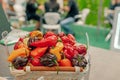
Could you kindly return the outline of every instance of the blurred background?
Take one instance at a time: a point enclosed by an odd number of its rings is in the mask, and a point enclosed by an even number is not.
[[[70,27],[75,33],[75,37],[77,42],[85,44],[87,44],[86,33],[88,33],[89,38],[90,46],[92,46],[108,50],[110,51],[111,49],[111,45],[113,45],[111,41],[113,36],[111,35],[114,33],[111,33],[112,27],[113,26],[109,21],[109,19],[107,19],[108,14],[108,10],[110,9],[111,4],[111,0],[75,0],[77,4],[79,11],[79,15],[77,15],[81,18],[78,21],[71,24]],[[36,21],[34,20],[27,20],[26,17],[26,12],[25,14],[26,9],[26,5],[28,0],[5,0],[0,0],[0,3],[3,1],[2,4],[4,10],[6,14],[8,20],[13,30],[15,29],[19,29],[25,31],[29,31],[27,32],[33,31],[36,25]],[[1,58],[1,60],[0,65],[1,63],[0,72],[0,76],[11,76],[9,71],[8,66],[10,64],[6,63],[6,61],[7,55],[3,53],[6,53],[6,49],[4,45],[3,46],[2,41],[0,41],[0,52],[2,52],[2,54],[0,54]],[[68,4],[68,0],[57,0],[59,3],[61,7],[65,6]],[[36,0],[38,5],[44,5],[45,2],[49,0]],[[41,17],[43,17],[44,12],[41,10],[37,10],[36,13],[38,15]],[[67,13],[63,11],[61,11],[61,17],[64,18]],[[0,25],[1,30],[6,27],[4,27],[2,25],[2,29]],[[10,49],[11,51],[13,47],[13,43],[12,46]],[[0,11],[1,14],[3,12],[1,11]],[[0,15],[1,21],[2,19]],[[7,8],[5,7],[6,5],[7,7]],[[64,31],[63,28],[62,31]],[[101,60],[102,62],[104,61],[102,60]],[[4,69],[1,68],[5,67],[4,68]],[[8,7],[9,4],[9,9]],[[6,28],[9,29],[11,28]],[[119,35],[120,37],[120,32]],[[14,35],[9,35],[12,36]],[[118,41],[119,42],[120,44],[120,41]],[[6,65],[1,65],[4,64]],[[5,24],[5,21],[4,22]],[[41,25],[42,27],[42,24]],[[2,59],[3,58],[5,59]],[[4,70],[5,69],[7,70]]]
[[[106,49],[110,49],[110,43],[111,37],[107,38],[107,36],[111,30],[112,28],[111,24],[109,22],[106,18],[107,13],[107,9],[109,9],[111,2],[111,0],[75,0],[79,9],[79,11],[81,18],[79,21],[74,24],[71,24],[71,27],[74,31],[76,35],[76,37],[75,35],[77,41],[81,43],[86,43],[86,39],[85,35],[86,31],[89,35],[90,41],[90,45]],[[34,28],[36,21],[33,20],[27,21],[25,16],[26,16],[25,12],[26,6],[26,1],[28,0],[15,0],[17,1],[13,0],[2,0],[8,3],[6,4],[12,5],[17,16],[20,16],[20,17],[19,18],[15,16],[8,16],[8,19],[13,28],[17,28],[28,31],[32,31]],[[68,0],[57,0],[60,4],[62,7],[68,4]],[[47,1],[49,0],[36,0],[37,2],[37,4],[42,5]],[[39,16],[43,16],[43,11],[41,10],[37,10],[36,12]],[[21,6],[18,6],[14,4],[21,4],[24,9],[22,10]],[[64,11],[61,15],[62,15],[63,18],[65,14],[66,16],[66,14]],[[8,1],[15,1],[15,3],[13,4]],[[21,16],[22,15],[24,15],[24,18],[22,17]],[[28,27],[29,25],[29,29]]]
[[[80,23],[71,25],[72,29],[76,32],[76,38],[78,42],[82,43],[86,43],[86,39],[85,35],[86,31],[89,35],[90,41],[90,45],[102,48],[109,49],[110,49],[110,39],[106,41],[105,40],[105,39],[107,35],[111,29],[111,26],[107,20],[105,14],[106,16],[106,12],[105,9],[108,8],[109,8],[111,0],[75,0],[78,6],[80,13],[84,16],[83,14],[87,13],[83,11],[85,10],[83,9],[87,9],[89,10],[88,14],[85,15],[84,23]],[[47,0],[38,0],[36,1],[40,4],[44,4],[45,1],[49,1]],[[63,0],[63,6],[67,5],[67,0]],[[38,10],[37,12],[40,16],[42,13],[42,11]],[[59,3],[62,0],[58,0]],[[62,15],[66,15],[64,14],[66,13],[62,14]]]
[[[79,9],[79,13],[81,18],[79,21],[74,24],[71,24],[71,27],[74,31],[76,35],[76,40],[81,43],[86,43],[86,39],[85,35],[86,31],[89,35],[90,41],[90,45],[106,49],[110,49],[110,44],[111,36],[108,36],[110,38],[107,38],[107,34],[108,35],[112,28],[111,24],[109,22],[106,18],[107,13],[107,9],[109,9],[111,2],[111,0],[75,0]],[[26,18],[26,12],[25,14],[26,8],[26,1],[28,0],[2,0],[5,1],[7,5],[14,6],[11,8],[15,9],[12,11],[14,12],[13,14],[9,16],[9,15],[7,16],[9,21],[13,28],[17,28],[28,31],[32,31],[34,28],[36,21],[34,20],[27,21]],[[68,0],[57,0],[61,6],[62,7],[67,5],[68,4]],[[44,5],[45,2],[49,0],[36,0],[37,4],[40,5]],[[36,13],[40,16],[42,17],[44,12],[41,10],[37,10]],[[62,13],[61,16],[63,17],[67,14],[64,12],[60,12]],[[10,11],[8,10],[10,9],[6,9],[6,12]],[[15,13],[15,17],[14,15]],[[29,29],[28,27],[29,25]],[[15,3],[12,3],[13,2]],[[20,5],[17,5],[18,4]]]
[[[104,13],[105,8],[109,8],[111,0],[76,0],[76,2],[80,11],[81,11],[85,8],[89,8],[90,9],[90,13],[89,13],[85,22],[88,26],[89,25],[96,27],[98,24],[98,13],[101,8],[102,10],[101,12],[102,14],[100,18],[101,22],[101,27],[110,28],[111,27],[108,23],[104,23],[105,19],[105,15],[104,17],[105,11]],[[38,3],[43,4],[44,4],[45,1],[49,1],[47,0],[37,0]],[[67,4],[67,0],[64,0],[64,5],[66,5]]]

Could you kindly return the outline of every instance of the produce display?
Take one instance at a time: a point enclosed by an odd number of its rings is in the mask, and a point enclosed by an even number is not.
[[[52,67],[56,66],[59,67],[71,67],[78,66],[83,69],[86,67],[88,62],[87,61],[85,57],[85,56],[87,52],[87,46],[82,44],[77,44],[77,43],[74,36],[71,34],[66,34],[63,32],[62,32],[58,34],[52,33],[54,32],[49,31],[44,34],[42,32],[38,31],[33,31],[29,33],[30,34],[24,37],[25,38],[20,38],[18,42],[14,44],[14,50],[11,52],[9,58],[8,56],[8,61],[11,63],[14,68],[19,70],[24,68],[24,67],[29,65],[43,67],[43,66]]]

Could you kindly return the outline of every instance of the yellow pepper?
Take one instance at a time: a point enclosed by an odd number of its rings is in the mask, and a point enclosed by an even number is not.
[[[29,56],[29,50],[26,48],[18,48],[20,49],[13,50],[8,58],[8,61],[11,62],[17,57],[20,56]]]
[[[60,52],[61,52],[64,46],[62,42],[57,42],[57,43],[55,47],[50,49],[50,53],[54,54],[55,55],[56,55],[58,63],[61,59],[61,55]]]
[[[43,37],[43,35],[41,31],[37,30],[30,32],[30,37],[38,37],[40,39],[44,38]]]

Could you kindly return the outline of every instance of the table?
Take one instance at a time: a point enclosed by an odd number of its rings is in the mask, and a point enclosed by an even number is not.
[[[0,45],[0,76],[5,77],[13,76],[10,74],[9,67],[9,63],[7,62],[7,58],[8,56],[7,51],[5,47],[6,46]],[[10,53],[13,49],[13,45],[9,46],[8,45],[8,49]]]
[[[116,52],[109,50],[107,50],[99,48],[93,47],[91,45],[90,49],[91,61],[91,68],[89,80],[120,80],[120,76],[119,78],[120,74],[120,52]],[[0,53],[0,65],[1,65],[0,68],[0,75],[3,76],[10,76],[9,69],[8,65],[6,61],[6,58],[3,57],[6,57],[5,50],[3,46],[0,46],[0,52],[1,52],[3,53]],[[3,56],[1,56],[1,55],[5,55]]]
[[[120,52],[118,53],[119,52],[110,51],[103,49],[94,47],[90,47],[91,62],[91,67],[90,76],[90,80],[120,80]]]

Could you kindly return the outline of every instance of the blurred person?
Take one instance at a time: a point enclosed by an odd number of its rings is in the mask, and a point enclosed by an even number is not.
[[[63,7],[63,10],[67,12],[67,14],[65,18],[66,19],[63,19],[60,23],[63,29],[65,30],[66,34],[70,33],[74,35],[75,35],[75,31],[74,33],[70,27],[70,24],[73,23],[79,19],[75,17],[77,16],[76,15],[80,14],[79,13],[77,5],[75,1],[76,0],[68,0],[68,5]]]
[[[115,8],[120,6],[120,0],[111,0],[110,9],[111,10],[115,10]]]
[[[27,0],[16,0],[16,4],[20,4],[24,6]]]
[[[108,15],[107,18],[111,26],[112,26],[112,24],[114,16],[114,12],[116,7],[120,7],[120,0],[111,0],[110,6],[108,11]]]
[[[43,15],[48,12],[55,12],[59,13],[60,7],[59,3],[57,3],[57,0],[49,0],[45,2],[43,6],[42,4],[40,8],[43,12]],[[44,21],[42,21],[45,25],[46,23],[44,17],[43,18],[42,20]]]
[[[38,4],[37,4],[36,0],[28,0],[26,7],[26,13],[27,19],[28,21],[32,19],[37,21],[36,26],[35,30],[36,28],[36,30],[40,30],[40,16],[36,14],[36,12],[39,8]]]
[[[15,3],[13,7],[14,7],[14,10],[16,14],[16,16],[18,19],[20,25],[21,27],[24,23],[25,24],[26,19],[26,15],[25,11],[26,5],[25,7],[26,0],[15,0]]]
[[[59,12],[60,6],[56,1],[57,0],[49,0],[47,3],[46,1],[44,5],[45,7],[45,12]]]
[[[111,2],[109,7],[110,8],[106,10],[107,13],[106,18],[108,21],[111,27],[111,29],[109,33],[107,35],[105,39],[105,41],[108,41],[111,37],[113,33],[113,27],[114,17],[115,9],[118,7],[120,7],[120,0],[111,0]]]

